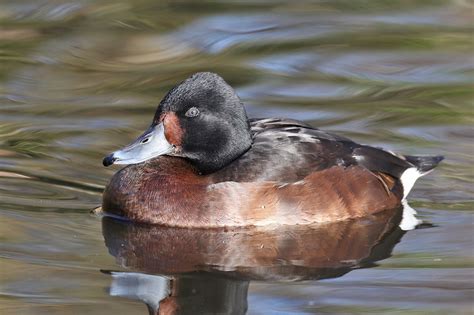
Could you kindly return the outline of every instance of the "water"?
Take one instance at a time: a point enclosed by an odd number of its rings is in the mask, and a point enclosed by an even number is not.
[[[145,300],[153,307],[162,299],[161,311],[181,305],[181,312],[240,311],[247,309],[249,314],[317,313],[464,314],[473,312],[473,195],[473,73],[472,4],[468,1],[255,1],[210,2],[172,1],[5,1],[0,6],[0,314],[146,314]],[[339,257],[323,250],[334,241],[330,236],[342,227],[333,226],[326,230],[286,230],[280,234],[257,235],[261,245],[245,233],[229,231],[211,235],[164,229],[151,230],[102,220],[88,212],[101,203],[101,191],[116,170],[101,167],[102,156],[133,140],[151,121],[155,106],[170,87],[196,71],[216,71],[236,88],[252,117],[278,116],[296,118],[366,143],[409,154],[444,154],[447,159],[433,173],[418,182],[409,199],[421,219],[434,226],[405,233],[370,221],[354,223],[338,234]],[[180,250],[189,238],[207,241],[216,253],[197,248],[202,257],[184,256]],[[263,258],[259,251],[271,247],[280,255]],[[159,244],[138,238],[149,235],[166,238]],[[152,257],[138,255],[153,244],[158,247]],[[383,241],[376,256],[372,255],[376,235]],[[322,271],[321,257],[333,257]],[[222,238],[226,248],[211,244]],[[165,299],[173,291],[179,298]],[[313,244],[306,251],[301,244]],[[137,251],[130,257],[132,244]]]

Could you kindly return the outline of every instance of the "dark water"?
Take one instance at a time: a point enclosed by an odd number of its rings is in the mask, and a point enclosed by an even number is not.
[[[147,314],[143,301],[166,312],[179,306],[182,313],[225,312],[260,314],[311,313],[372,314],[468,314],[473,312],[473,195],[473,42],[472,3],[468,1],[195,1],[1,1],[0,6],[0,314]],[[217,233],[150,228],[126,225],[90,215],[89,210],[100,204],[102,189],[116,169],[104,169],[101,164],[103,155],[127,143],[150,123],[155,106],[169,88],[192,73],[204,70],[217,72],[236,88],[251,116],[276,116],[300,119],[366,143],[407,154],[444,154],[447,158],[437,170],[418,182],[408,201],[418,212],[418,217],[435,227],[404,232],[397,228],[400,212],[387,217],[308,229],[288,228],[282,230],[250,233],[235,231]]]

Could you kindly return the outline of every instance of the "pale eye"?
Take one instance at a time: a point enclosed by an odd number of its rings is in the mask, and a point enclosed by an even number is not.
[[[194,107],[190,107],[192,108],[189,108],[185,114],[186,117],[195,117],[199,115],[199,111],[198,108]]]

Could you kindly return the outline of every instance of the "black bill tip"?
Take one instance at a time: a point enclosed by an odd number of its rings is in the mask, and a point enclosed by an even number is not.
[[[106,168],[107,167],[113,164],[116,160],[116,158],[112,155],[114,154],[111,154],[107,156],[103,159],[103,164]]]

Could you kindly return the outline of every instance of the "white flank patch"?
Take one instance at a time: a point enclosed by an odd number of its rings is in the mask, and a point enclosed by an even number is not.
[[[403,186],[404,192],[403,200],[404,199],[405,199],[413,187],[413,186],[417,179],[423,175],[416,167],[412,167],[403,172],[402,177],[401,175],[400,180]]]
[[[415,229],[417,225],[418,225],[423,222],[422,221],[418,219],[417,219],[415,215],[417,214],[416,210],[411,207],[405,199],[402,202],[403,210],[402,219],[399,225],[400,228],[405,231],[411,230]]]

